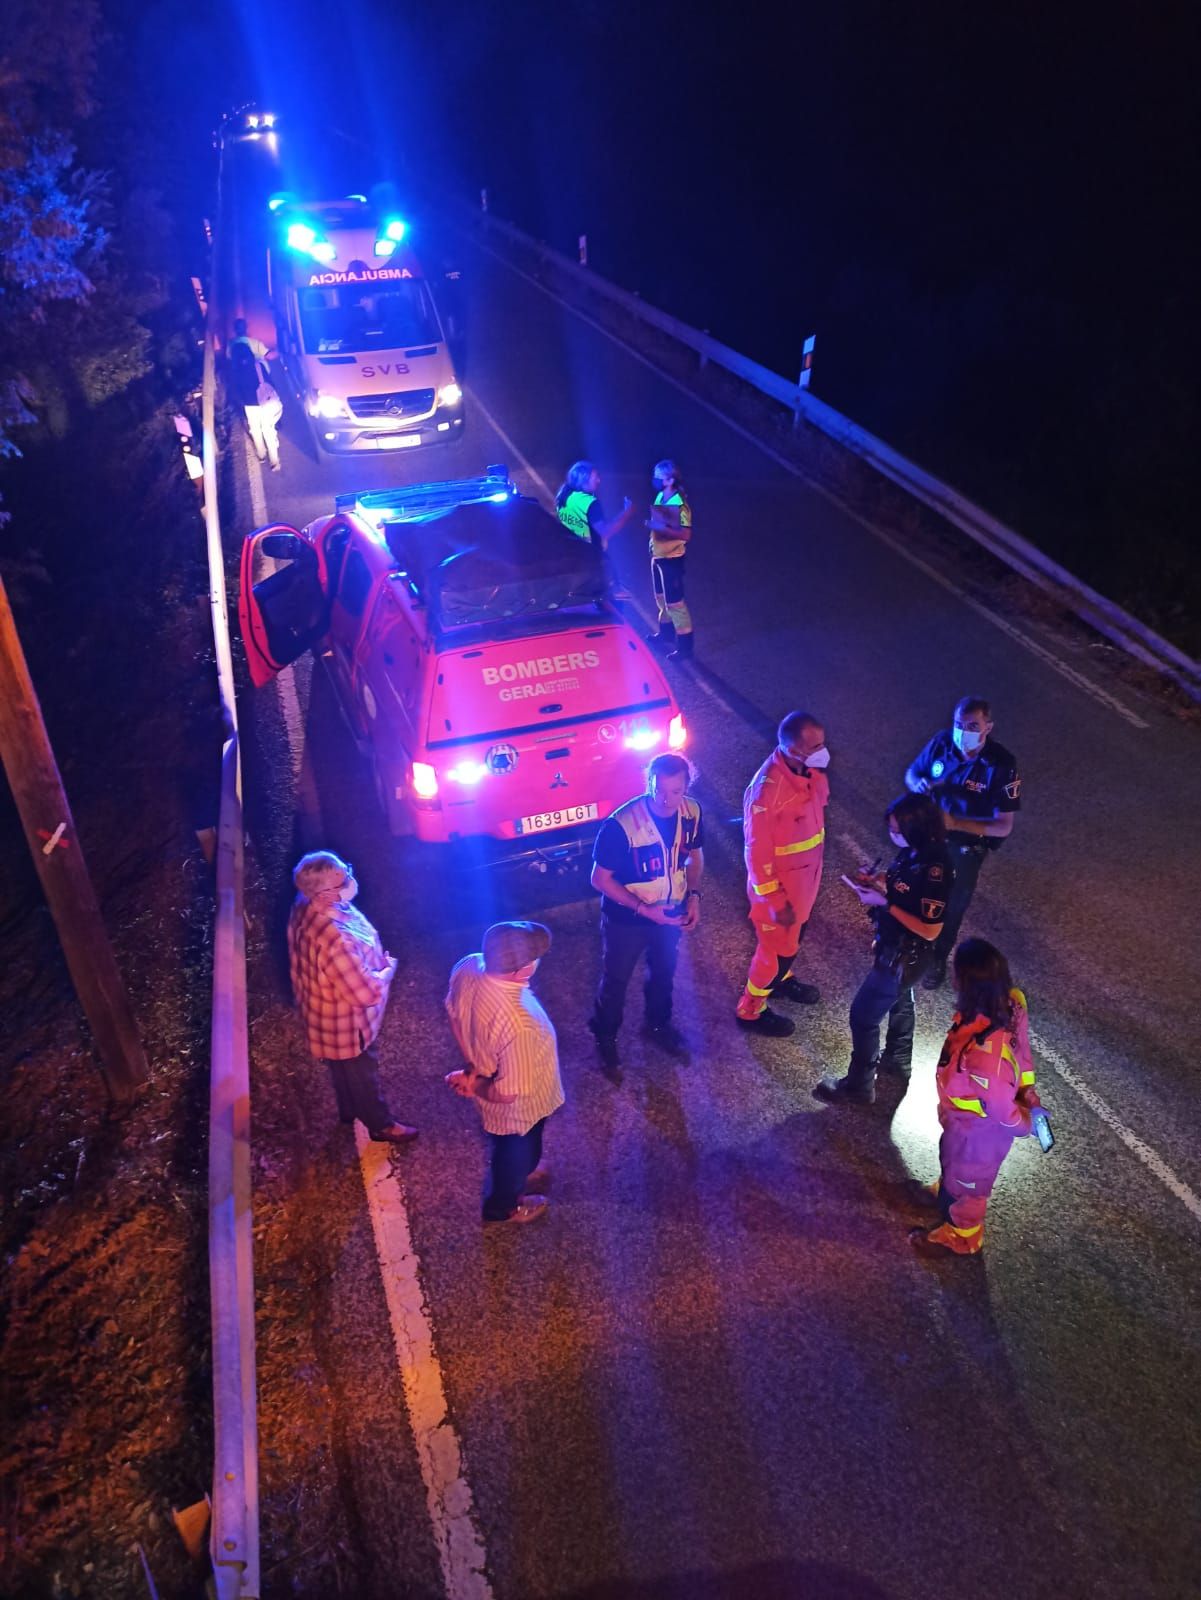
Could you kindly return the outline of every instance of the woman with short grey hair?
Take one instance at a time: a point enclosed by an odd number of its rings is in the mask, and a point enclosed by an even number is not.
[[[381,1098],[375,1047],[397,962],[383,948],[375,928],[353,902],[359,890],[352,867],[333,852],[319,851],[304,855],[292,872],[297,894],[289,919],[287,934],[292,985],[311,1053],[329,1067],[342,1123],[362,1121],[373,1141],[403,1144],[416,1137],[417,1129],[396,1121]]]

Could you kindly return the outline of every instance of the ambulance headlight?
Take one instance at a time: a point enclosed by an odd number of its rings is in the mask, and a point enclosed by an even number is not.
[[[376,257],[390,257],[394,252],[396,248],[396,242],[385,237],[377,239],[374,246],[374,253]]]
[[[288,228],[286,238],[288,247],[299,251],[310,252],[317,241],[317,236],[314,230],[308,225],[302,222],[293,222]]]
[[[401,218],[391,218],[386,223],[383,230],[383,237],[395,244],[400,242],[406,237],[407,225]]]
[[[489,768],[483,763],[471,760],[465,760],[460,762],[454,767],[448,770],[446,776],[456,782],[465,786],[476,786],[488,776]]]
[[[321,240],[311,246],[310,253],[317,262],[326,265],[331,264],[336,258],[336,249],[332,242]]]
[[[349,418],[350,412],[346,401],[341,397],[318,390],[310,406],[311,414],[327,419]]]
[[[439,393],[439,402],[441,406],[454,407],[461,403],[463,392],[460,385],[455,381],[443,386]]]

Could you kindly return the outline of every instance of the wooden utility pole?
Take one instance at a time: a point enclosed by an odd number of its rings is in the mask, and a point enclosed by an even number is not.
[[[0,579],[0,754],[76,991],[93,1035],[111,1100],[126,1105],[148,1075],[146,1058],[89,877],[2,579]]]

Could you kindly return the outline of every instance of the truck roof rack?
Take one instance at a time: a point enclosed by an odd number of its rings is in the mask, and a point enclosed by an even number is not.
[[[355,512],[380,530],[387,523],[427,521],[446,514],[459,506],[490,501],[502,502],[517,494],[505,463],[488,465],[483,476],[380,490],[342,493],[335,496],[335,505],[338,512]]]

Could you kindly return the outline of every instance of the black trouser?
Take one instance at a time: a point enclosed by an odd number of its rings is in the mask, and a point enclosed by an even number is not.
[[[625,996],[630,978],[641,956],[646,954],[647,974],[644,990],[647,1024],[652,1027],[664,1026],[671,1020],[673,982],[681,930],[661,925],[642,917],[635,917],[628,922],[601,915],[602,971],[593,1014],[594,1030],[598,1038],[614,1038],[622,1023]]]
[[[852,1036],[852,1058],[847,1072],[851,1083],[858,1088],[874,1082],[880,1054],[880,1028],[886,1017],[888,1024],[884,1050],[895,1070],[907,1075],[911,1064],[915,1024],[915,1010],[912,980],[900,961],[876,961],[852,1001],[849,1018]]]
[[[344,1122],[361,1121],[373,1137],[395,1122],[381,1095],[378,1080],[378,1063],[375,1045],[363,1050],[358,1057],[340,1060],[326,1059],[325,1063],[330,1070],[340,1119]]]
[[[957,942],[960,928],[975,891],[981,866],[988,851],[982,843],[959,842],[949,838],[948,847],[954,875],[941,933],[933,945],[936,955],[944,963],[948,962]]]
[[[487,1134],[490,1153],[490,1162],[484,1190],[482,1213],[486,1221],[506,1221],[519,1204],[527,1178],[540,1164],[545,1123],[544,1117],[523,1134]]]

